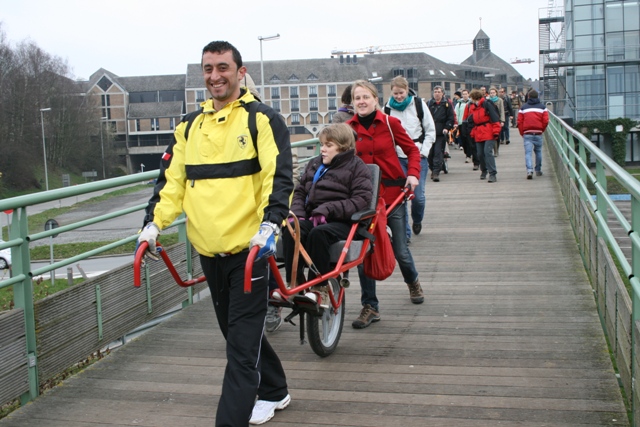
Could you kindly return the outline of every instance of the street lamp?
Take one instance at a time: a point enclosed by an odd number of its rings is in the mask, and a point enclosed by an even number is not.
[[[264,85],[264,70],[263,57],[262,42],[265,41],[269,41],[279,39],[280,37],[279,32],[278,34],[266,37],[258,36],[258,40],[260,40],[260,53],[261,75],[261,91],[262,101],[264,102],[266,101],[266,97]]]
[[[46,191],[49,191],[48,176],[47,164],[46,153],[45,137],[44,128],[44,112],[51,111],[51,108],[44,108],[40,109],[41,118],[42,134],[43,147],[44,165],[45,181]]]
[[[109,119],[106,117],[101,117],[100,128],[101,147],[102,163],[103,175],[103,179],[106,179],[105,162],[104,150],[103,133],[102,129],[103,127],[103,122]]]

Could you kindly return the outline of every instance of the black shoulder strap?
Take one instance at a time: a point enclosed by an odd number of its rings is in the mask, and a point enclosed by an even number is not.
[[[422,98],[420,98],[416,96],[415,98],[414,96],[414,102],[417,114],[418,117],[421,123],[423,123],[422,122],[424,118],[424,112],[422,102]]]
[[[186,121],[187,123],[184,134],[185,140],[188,140],[189,131],[196,117],[203,113],[203,108],[200,108],[200,109],[190,113],[185,116],[182,121]]]
[[[257,153],[258,149],[258,137],[257,120],[256,118],[259,105],[259,102],[255,102],[247,103],[241,102],[241,104],[249,114],[248,121],[248,125],[254,148]],[[182,119],[187,122],[184,134],[185,140],[188,140],[189,131],[196,117],[203,113],[203,108],[188,114]]]
[[[385,105],[384,108],[384,112],[386,115],[390,115],[391,110],[389,106],[387,105]]]
[[[422,98],[415,96],[414,99],[414,103],[416,110],[417,116],[419,120],[421,129],[421,134],[419,138],[420,143],[424,142],[426,135],[423,123],[424,116],[424,112]]]
[[[257,118],[257,114],[258,108],[260,103],[256,101],[248,103],[241,102],[241,104],[245,109],[248,113],[248,125],[256,154],[258,151],[258,139]]]

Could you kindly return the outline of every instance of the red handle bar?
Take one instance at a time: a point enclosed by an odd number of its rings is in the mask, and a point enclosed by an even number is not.
[[[162,249],[159,253],[170,273],[178,285],[182,287],[189,287],[206,280],[204,276],[195,279],[187,280],[182,280],[166,252],[158,242],[156,246]],[[134,261],[134,287],[140,287],[140,272],[143,256],[148,247],[148,242],[141,242],[135,254]]]

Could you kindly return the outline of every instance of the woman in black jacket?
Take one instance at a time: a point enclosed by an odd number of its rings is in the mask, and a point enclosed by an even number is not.
[[[355,135],[347,124],[333,124],[321,130],[319,137],[321,145],[321,155],[311,160],[307,166],[299,184],[295,189],[290,210],[298,217],[300,225],[300,240],[320,273],[324,274],[331,270],[329,254],[329,247],[334,243],[346,239],[351,228],[350,218],[353,214],[370,206],[372,195],[372,184],[370,171],[364,162],[355,155]],[[294,247],[294,241],[286,226],[283,231],[286,277],[287,281],[291,281]],[[304,295],[317,303],[326,309],[330,306],[326,281]],[[300,267],[296,275],[299,283],[306,281]],[[309,281],[317,275],[309,270]],[[303,267],[305,262],[300,262],[298,266]]]

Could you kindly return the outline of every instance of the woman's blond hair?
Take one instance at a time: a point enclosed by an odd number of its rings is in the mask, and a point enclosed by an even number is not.
[[[391,82],[391,88],[392,90],[395,86],[396,87],[407,90],[408,92],[409,86],[408,82],[406,78],[402,76],[396,76]]]
[[[352,101],[355,97],[355,90],[359,87],[361,87],[367,90],[377,99],[379,98],[377,89],[376,88],[371,82],[364,80],[357,80],[353,83],[352,88]],[[376,106],[377,108],[377,104],[376,102]]]

